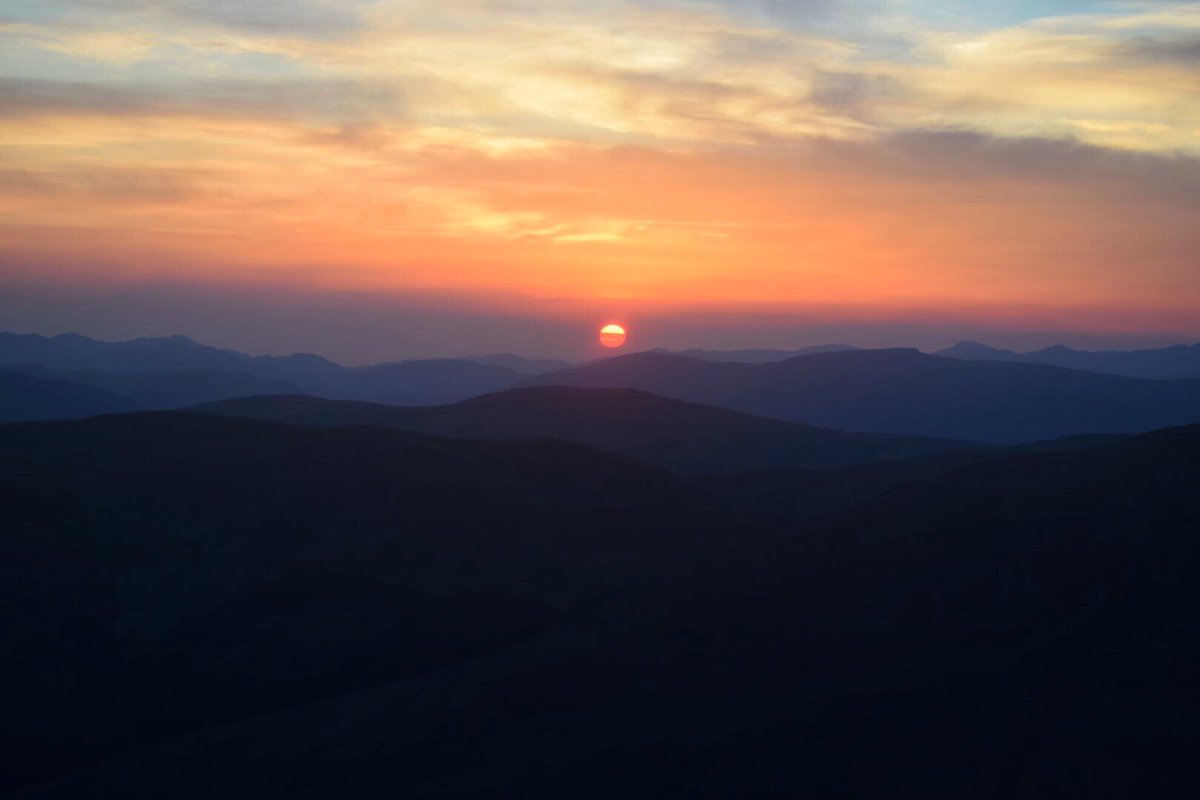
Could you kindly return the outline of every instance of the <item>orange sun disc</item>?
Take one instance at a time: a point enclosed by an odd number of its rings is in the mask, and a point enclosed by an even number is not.
[[[600,330],[599,337],[600,342],[604,347],[611,348],[617,348],[622,346],[626,340],[626,331],[621,325],[615,324],[607,324]]]

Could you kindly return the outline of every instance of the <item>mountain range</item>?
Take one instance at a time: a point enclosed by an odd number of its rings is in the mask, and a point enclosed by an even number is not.
[[[348,368],[313,354],[281,356],[254,356],[199,344],[183,336],[138,339],[122,342],[103,342],[70,333],[51,337],[0,333],[0,369],[27,373],[105,390],[121,396],[130,408],[171,409],[219,399],[260,394],[301,393],[327,397],[416,405],[446,403],[509,387],[528,375],[571,366],[568,362],[503,354],[476,358],[414,360]],[[105,412],[104,403],[98,403],[93,411],[82,405],[80,416]]]
[[[859,349],[848,345],[831,344],[792,349],[769,349],[765,348],[726,350],[690,349],[675,351],[656,349],[651,352],[677,355],[706,361],[752,363],[767,363],[786,360],[798,356],[818,353],[841,352]]]
[[[178,408],[239,397],[290,394],[408,406],[444,405],[520,386],[561,384],[605,388],[631,388],[779,420],[849,431],[974,440],[1004,444],[1093,432],[1134,432],[1196,421],[1196,380],[1162,379],[1163,374],[1187,374],[1198,346],[1118,353],[1072,351],[1061,347],[1022,355],[964,342],[935,357],[912,350],[858,350],[841,344],[789,350],[648,352],[579,364],[509,355],[404,361],[348,368],[313,354],[256,356],[205,346],[180,336],[109,343],[71,334],[49,337],[0,333],[0,371],[7,373],[0,390],[0,419],[12,421],[80,417],[117,410]],[[34,386],[12,375],[18,372],[53,381],[63,399],[54,403],[17,398],[16,386]],[[1075,365],[1056,369],[1023,361],[1054,358]],[[1098,374],[1123,370],[1161,379],[1156,381]]]
[[[321,427],[383,427],[460,438],[513,440],[551,438],[577,441],[596,448],[617,452],[685,474],[733,472],[760,467],[785,466],[822,469],[936,453],[991,450],[983,445],[955,440],[844,432],[762,418],[718,408],[669,399],[632,389],[593,389],[551,386],[509,390],[448,405],[424,407],[401,407],[298,396],[241,398],[197,406],[194,411]]]
[[[1131,378],[1035,364],[961,360],[924,354],[910,348],[819,353],[763,364],[717,363],[662,353],[636,353],[527,378],[522,385],[558,385],[607,388],[634,388],[668,397],[718,406],[760,416],[842,430],[953,438],[1008,444],[1087,433],[1131,433],[1200,421],[1200,380],[1154,380]]]
[[[943,350],[937,351],[935,355],[970,360],[1003,361],[1041,364],[1134,377],[1168,379],[1185,378],[1200,379],[1200,344],[1178,345],[1163,348],[1122,351],[1085,351],[1057,345],[1034,351],[1021,353],[1010,350],[993,348],[973,341],[965,341]]]

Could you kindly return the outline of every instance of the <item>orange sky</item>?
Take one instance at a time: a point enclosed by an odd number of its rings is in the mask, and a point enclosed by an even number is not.
[[[224,287],[276,285],[283,291],[493,297],[510,313],[543,313],[549,303],[615,313],[785,313],[790,308],[854,309],[875,319],[921,310],[994,319],[1068,320],[1080,330],[1104,331],[1118,308],[1144,332],[1200,333],[1200,228],[1200,72],[1195,68],[1200,6],[1180,2],[1042,4],[1036,13],[979,21],[947,4],[827,2],[782,14],[766,3],[509,2],[220,3],[52,0],[17,5],[0,28],[0,283],[62,287],[189,282]]]

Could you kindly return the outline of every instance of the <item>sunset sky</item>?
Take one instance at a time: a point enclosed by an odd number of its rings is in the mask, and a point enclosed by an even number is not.
[[[622,321],[639,347],[799,345],[824,341],[931,346],[971,335],[999,344],[1147,344],[1200,339],[1200,2],[745,0],[4,0],[0,10],[0,329],[47,333],[68,330],[108,338],[175,333],[259,353],[310,349],[345,360],[517,350],[542,355],[582,355],[602,322]]]

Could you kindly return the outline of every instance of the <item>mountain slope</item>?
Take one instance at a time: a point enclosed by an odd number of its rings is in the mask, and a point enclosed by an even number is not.
[[[829,522],[788,531],[756,531],[724,521],[724,547],[708,536],[677,535],[666,560],[643,549],[583,592],[602,590],[576,615],[567,615],[490,650],[367,688],[213,727],[121,755],[64,781],[20,794],[21,798],[168,796],[182,798],[352,794],[357,797],[730,797],[1051,797],[1169,795],[1192,784],[1197,643],[1200,509],[1200,426],[1159,432],[1082,450],[1024,453],[921,480]],[[272,631],[272,605],[238,610],[261,616],[263,633]],[[563,565],[575,581],[586,575],[577,561]],[[350,607],[365,609],[375,599],[356,595]],[[553,548],[556,537],[543,537],[532,548]]]
[[[421,405],[451,402],[509,387],[525,374],[554,366],[554,362],[538,362],[512,357],[496,356],[519,370],[482,360],[458,359],[427,359],[375,365],[350,369],[309,353],[284,356],[255,356],[203,345],[181,336],[136,339],[123,342],[104,342],[69,333],[51,337],[0,333],[0,365],[79,380],[102,387],[128,388],[146,408],[169,408],[232,396],[298,391],[326,397]]]
[[[69,419],[136,410],[138,406],[132,400],[109,391],[84,384],[30,375],[20,371],[0,370],[0,422]]]
[[[621,566],[642,558],[651,564],[682,542],[669,513],[692,502],[683,486],[661,469],[563,442],[473,442],[376,429],[322,430],[203,415],[156,413],[108,416],[81,421],[0,426],[0,590],[3,639],[0,738],[6,745],[0,775],[8,785],[61,771],[119,747],[444,666],[542,631],[603,586],[615,591],[639,573]]]
[[[1200,421],[1200,381],[1151,381],[1039,365],[959,360],[926,355],[914,350],[873,350],[815,354],[767,364],[713,363],[664,354],[641,353],[590,363],[577,368],[527,379],[523,385],[560,385],[639,389],[670,397],[719,406],[758,415],[837,429],[978,440],[1004,444],[1089,433],[1128,433]]]
[[[193,370],[159,373],[105,372],[83,370],[58,370],[36,367],[20,367],[20,371],[32,375],[96,387],[130,399],[139,407],[145,409],[170,409],[231,398],[265,394],[297,392],[297,388],[285,382],[257,377],[243,372],[219,370]]]
[[[244,398],[196,407],[196,411],[307,425],[336,426],[360,425],[396,428],[446,436],[487,439],[560,438],[618,452],[683,473],[730,472],[766,466],[797,466],[823,469],[864,462],[904,458],[931,453],[988,450],[983,446],[960,441],[874,434],[853,434],[760,418],[713,407],[667,399],[636,390],[585,389],[568,387],[535,387],[502,392],[438,407],[406,408],[295,397]]]
[[[337,388],[321,394],[334,397],[404,405],[432,405],[451,402],[508,388],[524,376],[509,368],[459,359],[422,359],[352,369]]]
[[[763,363],[782,361],[802,355],[822,353],[851,351],[859,349],[848,345],[832,344],[799,348],[792,350],[756,348],[755,349],[723,350],[690,349],[678,351],[653,351],[673,354],[695,359],[716,362]]]
[[[548,359],[532,358],[511,354],[494,354],[487,356],[466,358],[465,360],[481,364],[506,368],[520,374],[533,375],[573,367],[574,363],[555,359]]]
[[[235,371],[306,386],[317,385],[337,377],[344,368],[311,353],[279,357],[265,356],[253,357],[242,353],[203,345],[182,336],[141,338],[122,342],[104,342],[69,333],[50,337],[28,334],[0,333],[0,364],[44,367],[54,369],[144,373],[167,373],[191,370]]]

